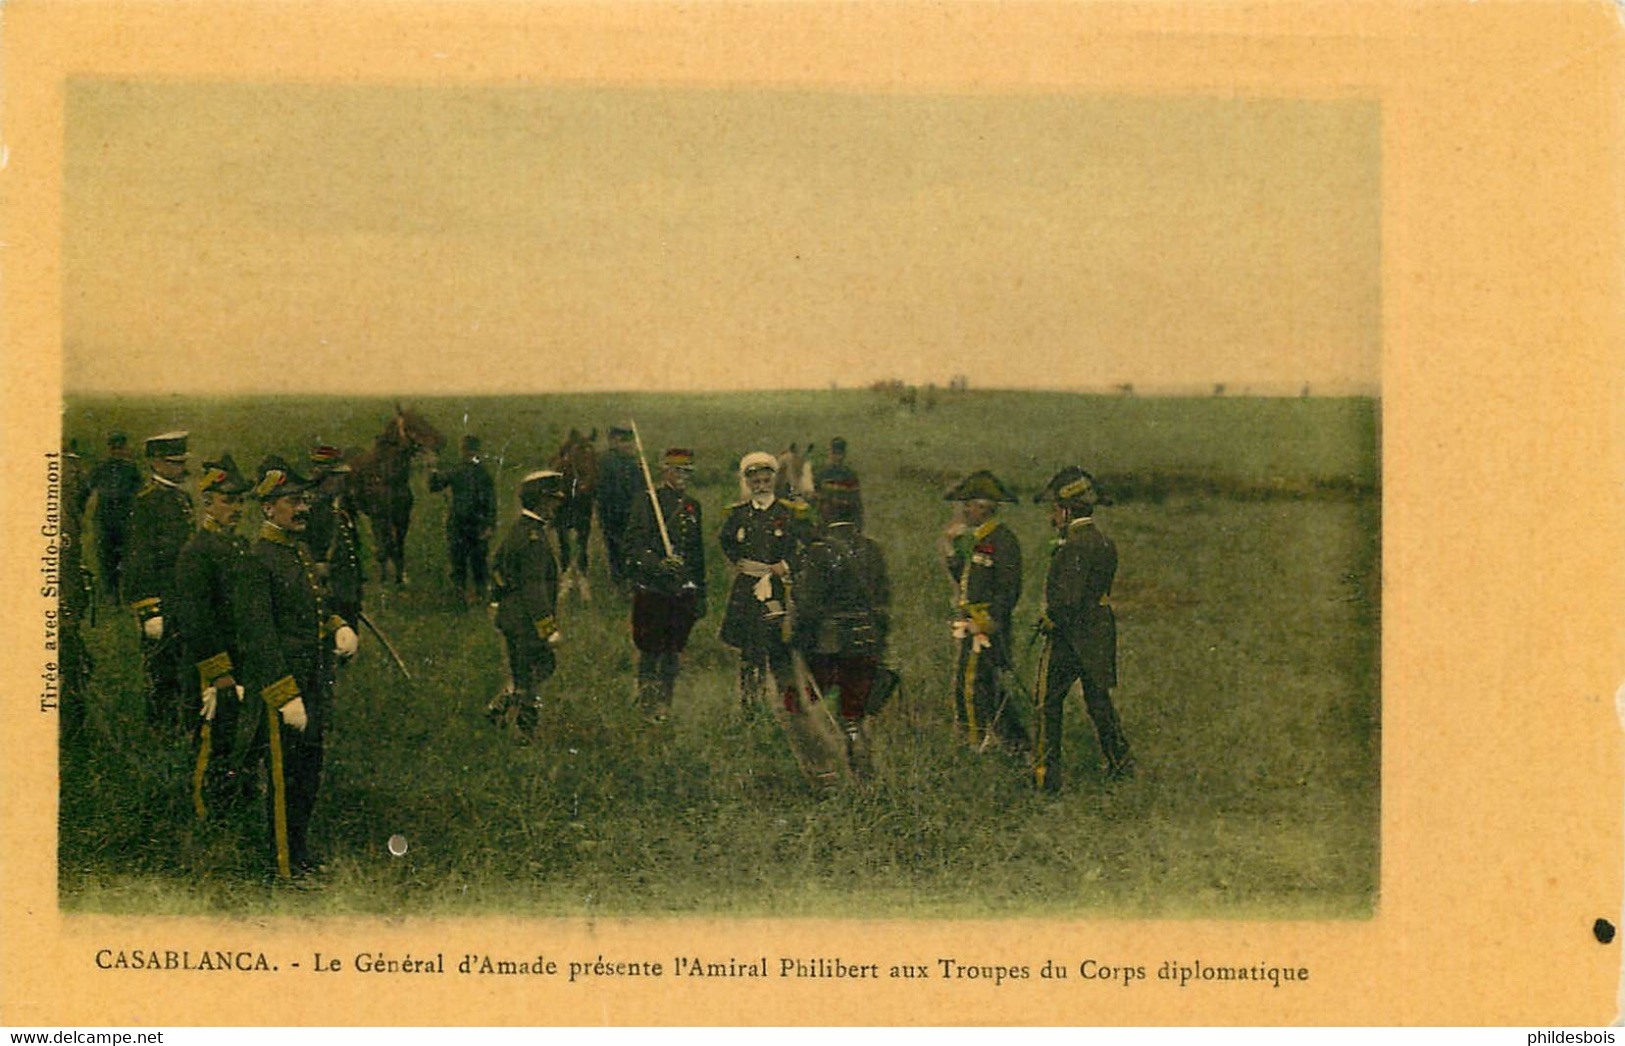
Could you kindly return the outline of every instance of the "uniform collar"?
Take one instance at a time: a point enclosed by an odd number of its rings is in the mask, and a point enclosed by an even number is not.
[[[173,481],[167,479],[152,471],[149,475],[151,480],[155,483],[177,490],[181,489],[179,484]]]
[[[749,504],[755,509],[759,511],[764,511],[772,507],[777,499],[775,494],[770,493],[749,498]]]
[[[978,541],[983,540],[989,536],[992,532],[1000,526],[1001,521],[996,518],[990,519],[979,526],[973,531],[973,538]]]
[[[1079,533],[1084,529],[1092,526],[1093,522],[1092,517],[1082,517],[1082,518],[1071,520],[1068,525],[1066,532],[1066,537],[1069,538]]]
[[[546,525],[546,520],[536,513],[528,509],[521,509],[521,516],[531,519],[538,523]]]
[[[296,547],[297,539],[292,533],[267,520],[262,525],[259,536],[261,540],[289,547]]]
[[[201,529],[215,533],[228,534],[232,532],[234,528],[227,528],[212,516],[207,514],[202,514]]]

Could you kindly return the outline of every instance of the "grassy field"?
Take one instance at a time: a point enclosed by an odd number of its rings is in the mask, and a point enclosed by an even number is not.
[[[370,587],[367,603],[417,677],[405,685],[370,640],[342,680],[313,840],[330,867],[316,889],[287,890],[265,880],[259,821],[196,824],[184,786],[190,756],[143,725],[134,623],[105,606],[91,635],[90,743],[64,757],[60,834],[60,888],[65,909],[127,913],[681,914],[893,916],[1366,917],[1376,906],[1380,733],[1378,664],[1380,512],[1376,404],[1373,400],[1112,398],[1024,392],[965,393],[913,414],[871,392],[837,391],[717,396],[595,395],[415,401],[450,436],[476,430],[499,463],[503,516],[512,514],[516,477],[543,463],[565,433],[635,417],[649,445],[689,444],[700,458],[693,489],[713,530],[737,492],[732,465],[742,451],[847,436],[865,488],[868,528],[887,551],[896,601],[891,661],[906,679],[904,696],[876,720],[877,778],[824,799],[811,796],[773,724],[738,716],[732,652],[718,641],[719,611],[694,631],[669,735],[645,726],[635,710],[626,605],[612,597],[595,540],[595,603],[568,602],[542,743],[517,748],[480,715],[501,676],[499,639],[482,614],[454,609],[445,569],[443,500],[420,485],[407,589]],[[964,750],[950,736],[948,582],[933,553],[947,483],[972,468],[991,467],[1028,499],[1059,464],[1076,461],[1094,469],[1115,501],[1096,517],[1119,546],[1120,686],[1114,695],[1141,769],[1133,781],[1105,786],[1089,722],[1075,692],[1068,702],[1066,794],[1041,798],[1014,757]],[[191,429],[194,459],[229,448],[247,470],[268,450],[294,454],[320,440],[362,446],[383,423],[390,404],[295,398],[265,401],[70,401],[65,435],[98,450],[107,430]],[[1047,527],[1040,509],[1026,503],[1005,510],[1028,555],[1027,583],[1016,620],[1024,629],[1038,614]],[[721,607],[723,559],[711,545],[712,606]],[[407,856],[391,858],[384,843],[395,832],[410,840]],[[1029,682],[1034,650],[1017,654]]]

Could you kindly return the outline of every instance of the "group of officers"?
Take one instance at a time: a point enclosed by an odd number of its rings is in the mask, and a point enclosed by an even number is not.
[[[188,488],[189,434],[170,431],[145,440],[146,474],[114,528],[101,525],[128,486],[126,439],[111,437],[108,457],[71,500],[81,508],[95,494],[102,566],[139,625],[150,723],[187,734],[196,746],[191,792],[199,816],[264,790],[275,870],[286,877],[315,867],[307,834],[320,782],[324,736],[341,667],[356,654],[363,625],[361,544],[343,453],[325,444],[308,453],[303,472],[274,454],[245,477],[228,453],[202,464],[195,503]],[[882,548],[863,532],[863,492],[838,438],[806,497],[786,482],[781,456],[753,451],[739,461],[740,500],[728,508],[716,540],[732,569],[720,638],[739,653],[739,696],[746,715],[768,711],[779,720],[800,763],[815,781],[832,781],[837,768],[860,777],[869,771],[866,721],[898,684],[884,662],[890,629],[891,591]],[[1116,630],[1109,597],[1118,559],[1115,546],[1093,523],[1098,494],[1089,472],[1073,466],[1057,472],[1033,500],[1049,504],[1057,539],[1047,569],[1037,691],[1026,695],[1036,714],[1036,737],[1030,736],[1009,694],[1023,688],[1013,669],[1012,615],[1022,588],[1021,544],[997,513],[1016,496],[990,471],[972,472],[945,494],[959,506],[938,545],[955,592],[951,629],[958,649],[953,698],[956,731],[974,748],[998,744],[1032,757],[1035,785],[1046,792],[1060,791],[1063,702],[1074,681],[1080,683],[1111,780],[1127,776],[1135,765],[1108,692],[1116,682]],[[567,492],[559,470],[535,469],[519,482],[519,510],[487,563],[486,548],[496,522],[494,487],[474,437],[466,437],[461,463],[430,478],[453,496],[447,527],[456,588],[487,597],[505,645],[509,683],[485,710],[527,740],[535,734],[560,639],[560,564],[550,526]],[[701,506],[688,491],[694,452],[676,446],[662,453],[655,475],[617,426],[601,474],[606,486],[632,487],[623,518],[597,504],[613,578],[630,592],[638,703],[652,723],[667,721],[688,635],[707,611],[706,537]],[[820,752],[813,722],[833,725],[845,752]],[[252,539],[237,531],[249,498],[261,515]]]

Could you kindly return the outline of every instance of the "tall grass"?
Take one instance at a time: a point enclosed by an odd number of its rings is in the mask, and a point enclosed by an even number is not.
[[[1358,917],[1373,911],[1377,878],[1379,741],[1375,405],[1365,401],[1108,399],[1031,393],[973,393],[912,415],[868,393],[779,393],[744,396],[582,396],[415,403],[455,436],[463,413],[502,462],[504,515],[511,513],[513,478],[543,461],[566,431],[636,417],[649,445],[694,445],[702,462],[693,488],[713,529],[737,491],[730,465],[743,450],[847,436],[864,483],[869,531],[886,549],[897,599],[891,660],[905,677],[905,693],[875,721],[876,779],[821,799],[811,794],[772,723],[738,715],[732,652],[716,638],[725,581],[721,556],[710,546],[714,614],[694,630],[669,727],[647,726],[635,708],[625,603],[611,596],[595,544],[594,603],[566,602],[559,672],[549,683],[542,741],[522,748],[485,721],[480,708],[500,684],[500,643],[482,613],[455,608],[443,566],[444,501],[421,492],[410,545],[414,582],[403,590],[371,584],[367,605],[404,655],[415,679],[406,684],[371,640],[341,681],[314,841],[330,865],[318,889],[287,891],[266,879],[259,810],[199,826],[185,799],[187,752],[149,732],[142,719],[134,624],[105,608],[94,631],[89,743],[64,755],[60,839],[63,906],[118,912],[275,912],[958,916],[1046,915]],[[1122,483],[1099,523],[1119,543],[1120,712],[1141,767],[1133,781],[1107,786],[1079,695],[1068,700],[1065,794],[1035,796],[1017,758],[963,749],[950,734],[948,584],[931,547],[947,513],[942,486],[971,467],[992,467],[1023,492],[1035,491],[1056,464],[1076,459],[1105,476],[1197,476],[1211,492],[1172,487],[1156,497]],[[66,433],[93,447],[106,429],[191,428],[195,454],[230,446],[247,468],[265,451],[294,452],[318,439],[359,445],[381,424],[388,404],[293,400],[71,404]],[[1029,558],[1019,626],[1036,618],[1048,532],[1036,507],[1005,508]],[[398,832],[410,841],[406,856],[391,858],[384,842]],[[1017,649],[1028,685],[1033,652]]]

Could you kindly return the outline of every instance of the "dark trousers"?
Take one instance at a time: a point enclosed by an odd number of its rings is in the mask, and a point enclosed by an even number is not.
[[[116,601],[121,590],[120,583],[126,533],[126,522],[124,518],[110,519],[97,519],[99,562],[105,589]]]
[[[637,671],[639,700],[645,711],[652,714],[662,714],[670,706],[675,683],[681,667],[681,656],[695,621],[697,595],[692,589],[673,595],[640,588],[633,591],[631,620],[634,645],[640,651]]]
[[[309,829],[318,794],[323,764],[325,723],[328,712],[326,697],[313,687],[302,695],[308,719],[305,731],[294,730],[283,722],[281,713],[250,693],[246,700],[258,702],[260,710],[254,738],[250,747],[250,759],[265,766],[267,777],[266,797],[268,835],[273,861],[279,868],[284,850],[291,870],[297,872],[310,864]],[[275,731],[280,745],[274,749],[270,743],[271,731]]]
[[[528,732],[535,730],[539,717],[541,687],[555,671],[556,659],[553,649],[546,641],[536,636],[533,629],[526,632],[504,632],[514,690],[512,699],[517,705],[517,722],[520,728]]]
[[[979,745],[990,731],[1000,740],[1018,749],[1026,748],[1029,742],[1020,711],[1010,699],[999,677],[998,666],[1005,657],[999,643],[979,651],[973,650],[973,637],[960,640],[954,686],[955,720],[965,731],[967,740],[973,745]]]
[[[1109,777],[1120,776],[1132,767],[1132,758],[1108,689],[1084,668],[1063,639],[1052,638],[1045,650],[1042,681],[1038,759],[1034,767],[1039,773],[1039,786],[1051,791],[1059,789],[1062,778],[1062,747],[1065,700],[1074,681],[1081,683],[1086,709],[1094,726]]]
[[[839,705],[842,718],[849,721],[859,721],[864,717],[879,661],[872,657],[817,654],[811,657],[808,666],[815,681],[827,701],[833,688],[839,691]]]
[[[188,667],[183,669],[180,653],[181,643],[174,630],[174,621],[166,618],[166,635],[156,643],[143,636],[141,640],[141,652],[146,684],[146,713],[149,724],[156,728],[183,731],[190,727],[191,721],[184,707],[182,672],[188,670],[194,679],[197,673]]]
[[[203,780],[199,783],[205,812],[211,813],[229,806],[243,795],[245,782],[244,751],[238,736],[244,721],[243,704],[255,698],[245,691],[245,698],[241,702],[234,692],[217,694],[215,717],[209,724],[209,738]],[[193,671],[189,699],[193,702],[188,713],[194,724],[193,735],[197,761],[204,761],[201,710],[202,686]],[[249,705],[248,716],[258,712],[257,706]]]
[[[609,573],[613,582],[620,584],[626,580],[625,551],[623,540],[627,517],[623,516],[607,516],[600,511],[599,518],[606,551],[606,557]]]
[[[790,647],[783,638],[777,621],[765,620],[757,623],[740,649],[740,673],[741,703],[748,708],[765,701],[768,695],[770,672],[787,711],[799,711],[801,702],[797,699],[793,660]]]
[[[488,589],[488,543],[479,527],[468,527],[458,526],[448,529],[448,538],[453,586],[460,595],[465,594],[467,583],[472,580],[475,596],[483,599]]]

